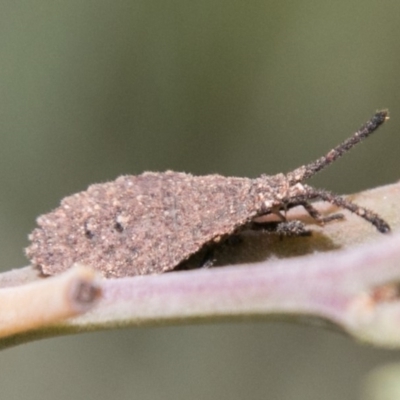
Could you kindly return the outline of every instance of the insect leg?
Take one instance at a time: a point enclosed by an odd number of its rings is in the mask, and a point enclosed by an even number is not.
[[[248,225],[248,228],[254,230],[261,230],[265,232],[278,235],[282,237],[303,236],[310,236],[311,232],[308,230],[303,222],[297,220],[285,221],[287,220],[279,222],[258,222],[254,221]]]
[[[301,201],[296,203],[292,203],[287,207],[290,208],[297,206],[302,206],[308,213],[311,217],[319,223],[322,224],[335,220],[339,220],[344,218],[344,215],[340,213],[333,214],[325,217],[321,215],[321,214],[312,204],[307,201]]]
[[[357,205],[346,199],[331,192],[322,189],[318,189],[311,187],[307,185],[303,185],[306,190],[305,194],[298,197],[296,202],[296,198],[291,200],[291,203],[299,203],[310,200],[319,199],[326,201],[333,204],[337,206],[348,210],[369,222],[376,227],[376,229],[382,233],[390,232],[390,226],[380,217],[375,213],[363,207]]]

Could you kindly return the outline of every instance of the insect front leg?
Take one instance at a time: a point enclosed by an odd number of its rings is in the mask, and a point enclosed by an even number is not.
[[[391,229],[387,222],[383,220],[380,216],[370,210],[360,206],[340,196],[328,191],[321,189],[317,189],[307,185],[303,185],[304,189],[304,193],[291,199],[289,204],[298,204],[307,203],[311,200],[323,200],[342,208],[346,209],[369,222],[376,227],[376,229],[382,233],[388,233]],[[329,218],[338,219],[337,214],[334,214]]]
[[[309,202],[301,199],[298,202],[290,203],[287,208],[292,208],[298,206],[302,206],[312,218],[320,224],[322,225],[328,222],[335,220],[339,220],[344,219],[344,215],[340,213],[336,213],[328,216],[324,216]]]
[[[311,232],[306,228],[304,223],[300,221],[296,220],[289,221],[285,220],[278,222],[274,221],[274,222],[269,221],[261,222],[253,221],[249,227],[249,228],[253,230],[261,230],[265,232],[278,235],[282,237],[301,236],[310,236]]]

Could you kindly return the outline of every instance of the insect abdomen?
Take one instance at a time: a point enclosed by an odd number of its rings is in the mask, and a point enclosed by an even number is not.
[[[251,180],[244,178],[230,178],[214,175],[196,177],[188,174],[168,171],[164,173],[147,173],[137,176],[123,176],[112,182],[90,186],[87,191],[81,192],[63,199],[59,208],[38,218],[39,228],[35,229],[30,236],[31,244],[26,251],[33,264],[38,265],[46,275],[58,273],[68,268],[77,261],[99,270],[107,277],[116,277],[158,273],[172,269],[215,238],[232,233],[237,227],[247,222],[254,213],[254,201],[249,195],[251,188]]]

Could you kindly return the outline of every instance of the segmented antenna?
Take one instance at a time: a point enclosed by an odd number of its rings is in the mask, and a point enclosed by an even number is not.
[[[369,136],[389,118],[387,109],[379,111],[352,136],[331,150],[324,156],[307,165],[298,168],[293,171],[288,173],[287,176],[290,184],[294,184],[302,181],[308,179],[335,161],[357,144]]]

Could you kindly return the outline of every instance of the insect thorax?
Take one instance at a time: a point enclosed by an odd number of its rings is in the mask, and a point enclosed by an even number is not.
[[[305,193],[305,187],[300,183],[291,184],[288,178],[285,174],[280,173],[272,176],[262,175],[254,181],[254,187],[255,195],[259,203],[258,209],[260,214],[264,214],[269,212],[273,209],[282,207],[284,204],[288,203],[294,198]]]

